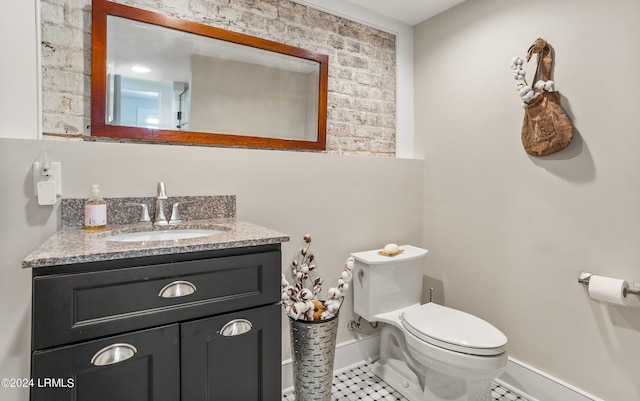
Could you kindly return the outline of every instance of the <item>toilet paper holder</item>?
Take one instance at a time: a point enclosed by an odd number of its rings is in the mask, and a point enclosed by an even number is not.
[[[578,281],[580,283],[588,286],[590,279],[593,274],[591,273],[585,272],[581,272]],[[627,289],[625,288],[623,292],[623,296],[627,297],[627,294],[640,295],[640,289],[631,288]]]

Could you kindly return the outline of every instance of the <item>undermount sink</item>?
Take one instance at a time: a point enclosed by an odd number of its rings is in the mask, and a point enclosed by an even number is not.
[[[106,238],[107,241],[122,242],[162,241],[166,241],[190,239],[214,235],[219,234],[224,232],[224,230],[212,229],[177,229],[175,230],[149,231],[128,233],[113,235]]]

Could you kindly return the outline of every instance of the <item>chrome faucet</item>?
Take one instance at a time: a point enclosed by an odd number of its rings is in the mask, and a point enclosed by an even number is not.
[[[157,191],[156,206],[154,224],[161,226],[168,225],[168,222],[164,212],[164,201],[168,198],[165,191],[165,186],[163,181],[158,183]]]

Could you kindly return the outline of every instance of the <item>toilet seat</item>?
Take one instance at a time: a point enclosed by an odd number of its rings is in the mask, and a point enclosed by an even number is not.
[[[404,310],[401,317],[402,324],[410,334],[428,343],[451,351],[475,355],[497,355],[506,351],[507,338],[502,332],[487,322],[477,317],[464,312],[449,308],[433,303],[429,303]]]

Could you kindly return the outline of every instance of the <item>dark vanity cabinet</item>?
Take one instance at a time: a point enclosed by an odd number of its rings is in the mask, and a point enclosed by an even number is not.
[[[281,328],[280,285],[281,255],[279,244],[202,252],[138,258],[34,269],[33,286],[32,375],[31,401],[100,401],[104,400],[135,401],[281,400]]]

